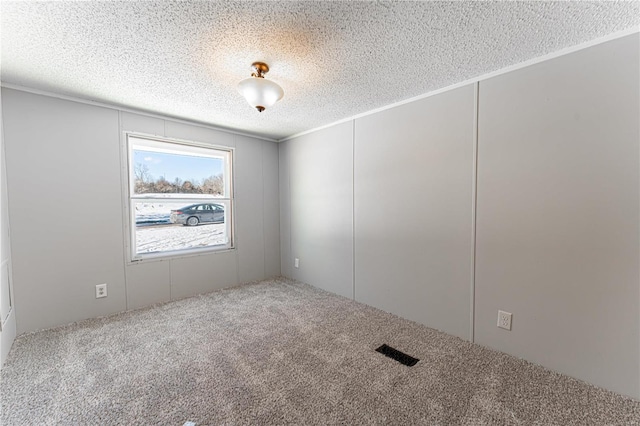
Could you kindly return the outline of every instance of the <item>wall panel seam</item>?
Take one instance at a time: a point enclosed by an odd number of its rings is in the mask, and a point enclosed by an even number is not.
[[[237,176],[236,167],[238,159],[237,156],[238,137],[234,135],[234,145],[236,149],[233,154],[232,167],[232,187],[234,203],[233,205],[234,211],[233,215],[234,219],[233,226],[235,251],[236,263],[236,285],[240,283],[240,259],[239,252],[240,252],[238,231],[237,214],[238,198],[237,189],[238,187],[236,179]]]
[[[281,257],[282,259],[281,230],[281,216],[280,209],[281,211],[280,192],[280,161],[279,148],[278,144],[275,143],[277,167],[276,165],[277,177],[277,186],[276,184],[277,192],[277,219],[278,231],[277,235],[278,263],[278,276],[282,276],[282,264]]]
[[[356,151],[355,147],[356,143],[356,121],[355,118],[352,122],[352,281],[352,299],[356,301],[356,246],[355,223],[355,190],[355,159]]]
[[[287,191],[289,199],[288,207],[289,209],[289,258],[286,262],[291,262],[294,255],[293,250],[292,240],[293,228],[293,216],[292,201],[291,184],[290,186],[291,178],[291,151],[290,146],[285,153],[286,157],[287,167]],[[292,278],[296,275],[295,271],[291,271]]]
[[[473,139],[472,168],[472,200],[471,207],[472,213],[471,234],[472,232],[471,251],[471,266],[470,289],[470,341],[475,342],[475,290],[476,268],[476,233],[477,211],[477,187],[478,165],[478,149],[479,127],[479,89],[480,82],[474,83],[474,96]]]
[[[265,149],[266,142],[261,141],[261,168],[262,190],[262,207],[263,211],[262,218],[263,247],[263,277],[267,279],[267,261],[266,257],[267,249],[267,245],[265,227],[265,217],[266,213],[265,198],[265,185],[266,187],[264,176]]]

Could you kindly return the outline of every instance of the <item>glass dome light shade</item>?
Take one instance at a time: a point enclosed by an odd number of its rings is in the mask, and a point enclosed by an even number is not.
[[[238,90],[245,98],[250,105],[259,110],[264,109],[273,105],[283,97],[284,93],[282,88],[277,84],[272,81],[257,77],[250,77],[241,81],[238,85]]]

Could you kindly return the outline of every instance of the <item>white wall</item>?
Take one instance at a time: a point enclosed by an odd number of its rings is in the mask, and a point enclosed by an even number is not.
[[[346,123],[280,144],[280,161],[282,165],[280,175],[281,206],[283,229],[281,237],[283,274],[345,297],[353,298],[353,123]],[[294,258],[300,259],[299,268],[294,267]]]
[[[3,88],[3,102],[14,281],[18,334],[30,331],[185,297],[279,274],[277,147],[274,143],[215,130],[210,128]],[[128,264],[125,260],[125,235],[124,226],[121,145],[126,130],[235,148],[234,167],[236,206],[237,249],[209,254]],[[95,284],[108,283],[108,298],[95,300]]]
[[[6,169],[4,139],[4,135],[2,119],[1,94],[0,96],[0,198],[0,272],[0,369],[3,364],[8,354],[16,335],[16,331],[15,312],[13,298],[11,258],[10,230],[9,225]]]
[[[355,236],[356,300],[360,301],[466,339],[470,339],[471,264],[470,257],[472,244],[472,207],[474,127],[474,86],[470,85],[358,119],[355,123]]]
[[[635,34],[480,82],[476,101],[470,85],[286,141],[280,145],[282,273],[343,295],[331,287],[343,288],[350,267],[355,271],[355,299],[484,345],[490,346],[620,393],[640,399],[640,210],[640,140],[639,35]],[[341,226],[338,233],[314,231],[322,215],[314,210],[322,195],[319,185],[324,182],[337,186],[354,184],[353,196],[328,197],[331,209],[340,212],[338,222],[347,217],[350,206],[355,206],[353,227]],[[300,271],[289,266],[299,253],[295,241],[315,245],[312,260],[301,258]],[[512,332],[496,328],[498,308],[514,313]],[[338,171],[327,168],[327,158],[337,159]],[[353,263],[348,265],[350,241],[355,241]],[[321,152],[320,144],[325,142],[332,152]],[[343,271],[335,277],[325,271],[333,269]],[[344,129],[355,128],[351,141]],[[307,263],[312,263],[310,271],[302,271]]]
[[[639,246],[640,68],[638,35],[597,46],[485,81],[480,83],[478,172],[476,294],[476,342],[525,358],[571,375],[629,395],[640,397],[640,307]],[[513,312],[512,332],[506,332],[495,327],[497,309]]]
[[[456,90],[305,135],[280,144],[281,246],[283,274],[331,292],[366,303],[464,338],[470,339],[470,331],[472,220],[474,125],[474,86],[470,85]],[[299,269],[294,267],[294,258],[300,259]]]

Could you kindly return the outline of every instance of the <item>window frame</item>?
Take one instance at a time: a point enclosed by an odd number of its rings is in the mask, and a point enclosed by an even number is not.
[[[169,260],[184,257],[207,255],[235,250],[235,212],[234,171],[235,151],[234,147],[211,144],[128,131],[124,131],[123,135],[122,152],[123,211],[126,259],[128,264],[139,263],[147,261]],[[223,175],[225,182],[225,197],[208,197],[202,193],[191,197],[187,194],[181,194],[175,197],[167,196],[160,197],[141,194],[135,195],[135,182],[133,152],[135,143],[131,138],[148,142],[150,147],[153,143],[174,145],[179,154],[180,148],[184,149],[183,154],[188,155],[190,147],[193,151],[216,151],[224,155]],[[152,200],[189,204],[206,203],[216,203],[225,205],[225,220],[228,243],[220,245],[146,253],[136,253],[137,248],[136,243],[135,202]],[[164,152],[160,149],[156,152]]]

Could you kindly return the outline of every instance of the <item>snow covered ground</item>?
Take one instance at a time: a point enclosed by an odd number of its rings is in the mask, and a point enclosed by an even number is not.
[[[136,227],[136,239],[137,253],[148,253],[196,248],[226,244],[227,241],[226,226],[223,222],[216,224],[204,224],[196,226],[168,225]]]
[[[171,210],[177,210],[186,204],[183,202],[176,203],[174,202],[135,202],[135,216],[136,224],[141,225],[150,225],[164,223],[170,223],[170,214]]]

